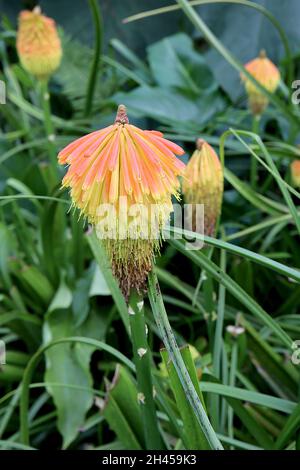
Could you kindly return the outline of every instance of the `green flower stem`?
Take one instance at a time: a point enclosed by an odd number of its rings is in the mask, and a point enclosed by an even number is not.
[[[213,366],[214,374],[220,381],[221,361],[221,355],[223,344],[223,330],[225,310],[225,298],[226,290],[225,285],[219,284],[218,309],[215,330],[214,334],[213,357]],[[218,431],[220,430],[219,426],[220,422],[220,398],[216,395],[212,397],[212,422],[215,427]],[[226,251],[221,249],[220,256],[220,269],[225,273],[226,265]]]
[[[100,61],[102,46],[103,39],[102,38],[103,31],[101,14],[98,2],[97,0],[89,0],[89,4],[93,18],[95,31],[94,57],[91,67],[88,83],[84,114],[86,118],[90,115],[92,108],[92,104],[95,91],[97,76],[100,66]]]
[[[50,160],[51,168],[51,180],[50,184],[52,188],[57,182],[58,174],[57,159],[57,155],[56,148],[54,144],[55,138],[55,129],[52,120],[50,102],[50,97],[47,80],[41,80],[40,83],[41,98],[42,110],[43,108],[44,125],[47,139],[47,143]]]
[[[258,162],[256,158],[252,155],[251,158],[250,179],[252,189],[256,190],[258,177]],[[252,132],[257,135],[259,135],[260,117],[261,116],[253,116],[252,128]]]
[[[206,438],[212,449],[217,450],[223,450],[223,447],[212,427],[198,395],[194,387],[181,355],[169,322],[162,298],[157,278],[153,270],[149,275],[149,286],[148,293],[154,317],[158,328],[167,350],[172,360],[187,397],[193,409],[200,426]]]
[[[151,372],[151,355],[147,339],[147,327],[145,321],[143,303],[143,299],[134,292],[129,299],[129,315],[130,319],[131,335],[138,387],[138,402],[140,406],[143,425],[146,448],[149,450],[158,450],[164,448],[159,431],[153,394],[153,386]]]
[[[237,338],[235,338],[232,346],[231,357],[230,371],[229,380],[229,386],[234,387],[235,385],[235,381],[237,368],[238,358],[238,343]],[[234,418],[234,413],[233,409],[229,406],[228,413],[228,433],[229,437],[233,438],[234,436],[234,428],[233,424]]]
[[[84,228],[85,224],[84,220],[80,218],[72,217],[71,221],[72,233],[72,248],[73,261],[76,275],[79,279],[83,275],[84,267]]]
[[[200,292],[205,279],[206,279],[206,277],[205,272],[201,271],[200,270],[200,274],[198,282],[194,292],[192,304],[193,307],[195,307]],[[214,249],[213,247],[209,247],[209,249],[207,250],[205,250],[208,258],[211,259]]]

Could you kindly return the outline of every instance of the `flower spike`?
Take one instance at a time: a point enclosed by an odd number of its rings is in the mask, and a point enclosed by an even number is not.
[[[131,289],[134,288],[141,292],[145,289],[145,283],[152,266],[153,255],[159,251],[161,240],[161,232],[173,209],[171,195],[179,196],[179,183],[178,176],[183,174],[185,166],[175,155],[181,155],[185,152],[177,145],[163,138],[163,134],[157,131],[142,130],[129,123],[125,106],[120,105],[113,125],[87,135],[68,145],[58,155],[59,163],[70,165],[63,181],[63,187],[69,187],[73,203],[96,228],[97,237],[102,240],[112,264],[113,273],[117,278],[124,295],[128,299]]]
[[[22,66],[40,80],[47,80],[56,70],[60,65],[62,54],[61,42],[59,38],[54,20],[45,16],[41,13],[41,9],[37,6],[31,11],[22,11],[19,16],[19,27],[17,35],[17,50]]]
[[[299,160],[295,160],[290,164],[291,176],[293,186],[299,188],[300,186],[300,160],[298,159]]]
[[[182,188],[186,203],[193,205],[193,218],[192,229],[196,232],[197,218],[196,204],[204,204],[204,234],[210,236],[214,235],[217,220],[221,212],[224,179],[223,174],[223,170],[219,159],[216,153],[210,145],[204,139],[198,139],[196,145],[196,149],[193,154],[187,165],[185,173]]]
[[[278,69],[268,58],[265,51],[263,49],[260,53],[259,57],[249,62],[245,66],[246,70],[263,86],[271,93],[275,93],[280,81],[280,73]],[[241,78],[245,85],[249,100],[249,107],[254,115],[261,115],[267,106],[268,104],[268,98],[243,74],[241,74]]]

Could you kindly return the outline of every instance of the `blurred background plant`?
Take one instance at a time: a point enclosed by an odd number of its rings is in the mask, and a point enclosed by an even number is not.
[[[230,449],[299,449],[299,366],[292,364],[292,341],[300,338],[299,301],[300,297],[299,194],[292,186],[292,162],[299,158],[299,107],[291,102],[292,84],[299,70],[299,2],[295,0],[249,1],[198,1],[194,10],[183,0],[169,6],[169,1],[114,1],[72,1],[41,1],[42,10],[58,23],[63,53],[61,66],[49,81],[49,99],[45,106],[45,89],[20,65],[16,50],[17,15],[22,8],[33,8],[36,2],[24,1],[0,2],[2,14],[0,40],[1,78],[6,84],[6,105],[0,105],[0,334],[7,347],[6,364],[0,367],[0,448],[138,449],[147,447],[140,409],[144,401],[138,395],[130,341],[127,308],[106,264],[101,250],[83,223],[67,212],[70,204],[67,192],[60,192],[60,172],[50,155],[76,138],[111,123],[119,102],[127,106],[132,122],[142,127],[162,130],[186,149],[185,162],[193,152],[197,137],[208,141],[225,161],[225,187],[221,222],[216,240],[208,238],[202,252],[185,251],[181,241],[170,240],[157,262],[156,273],[162,287],[162,299],[150,290],[151,304],[145,303],[157,416],[163,448],[204,449],[208,446],[191,407],[184,398],[185,392],[166,351],[159,352],[164,340],[152,316],[164,301],[185,364],[200,399],[223,446]],[[267,96],[270,103],[255,129],[247,105],[247,97],[240,79],[241,65],[256,57],[262,47],[279,68],[282,78],[276,95]],[[250,182],[251,160],[256,162],[257,179]],[[153,8],[160,9],[132,17],[128,16]]]

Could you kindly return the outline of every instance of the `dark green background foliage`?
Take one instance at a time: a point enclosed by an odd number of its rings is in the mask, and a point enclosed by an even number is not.
[[[141,22],[132,23],[125,25],[121,23],[123,19],[133,14],[172,4],[169,0],[114,0],[99,0],[103,15],[105,26],[105,43],[107,49],[111,39],[115,37],[137,52],[140,56],[144,58],[146,46],[166,36],[182,31],[191,33],[194,38],[199,40],[209,63],[213,68],[217,80],[234,99],[238,96],[239,91],[237,87],[238,79],[229,65],[216,51],[208,49],[201,41],[201,35],[194,31],[187,19],[178,12],[147,18]],[[263,45],[271,59],[278,63],[284,57],[284,51],[277,32],[267,18],[255,11],[239,5],[219,4],[215,5],[205,5],[195,8],[219,38],[242,62],[246,62],[256,55]],[[91,19],[86,0],[45,0],[40,2],[41,7],[62,26],[66,33],[86,44],[92,45],[93,32],[91,25]],[[255,3],[263,6],[279,20],[289,39],[292,50],[297,52],[300,39],[299,21],[300,11],[300,4],[298,0],[259,0]],[[17,14],[24,5],[34,5],[35,1],[1,0],[0,5],[1,11],[9,16],[15,24]]]

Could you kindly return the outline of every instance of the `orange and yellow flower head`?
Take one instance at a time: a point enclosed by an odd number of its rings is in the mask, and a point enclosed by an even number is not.
[[[60,64],[62,56],[61,42],[59,38],[54,20],[43,15],[39,7],[37,7],[32,11],[22,11],[19,16],[19,26],[17,36],[17,49],[21,64],[25,69],[36,77],[41,80],[47,79],[56,71]]]
[[[196,204],[204,204],[204,234],[210,236],[214,234],[216,223],[221,212],[224,180],[222,166],[216,153],[212,147],[203,139],[197,139],[197,147],[189,161],[186,167],[182,187],[185,203],[193,205],[193,220],[191,228],[195,231],[195,225],[201,226],[197,221]]]
[[[277,67],[268,58],[265,51],[263,49],[260,53],[259,57],[245,64],[246,70],[263,86],[271,93],[275,93],[280,81],[280,73]],[[268,104],[268,98],[243,74],[241,74],[241,78],[245,85],[249,100],[249,107],[254,115],[261,115],[267,106]]]
[[[290,166],[291,176],[292,183],[295,187],[300,188],[300,161],[299,159],[293,161]]]
[[[63,186],[69,188],[73,203],[95,227],[98,238],[102,240],[112,264],[113,271],[126,298],[128,297],[132,288],[143,291],[148,274],[151,269],[154,254],[159,250],[162,230],[168,220],[173,209],[171,199],[172,195],[178,196],[179,186],[178,176],[183,174],[185,166],[175,155],[181,155],[185,152],[177,145],[163,138],[163,134],[157,131],[143,130],[129,123],[125,106],[120,104],[114,124],[85,136],[70,144],[59,153],[59,163],[70,165],[63,181]]]

